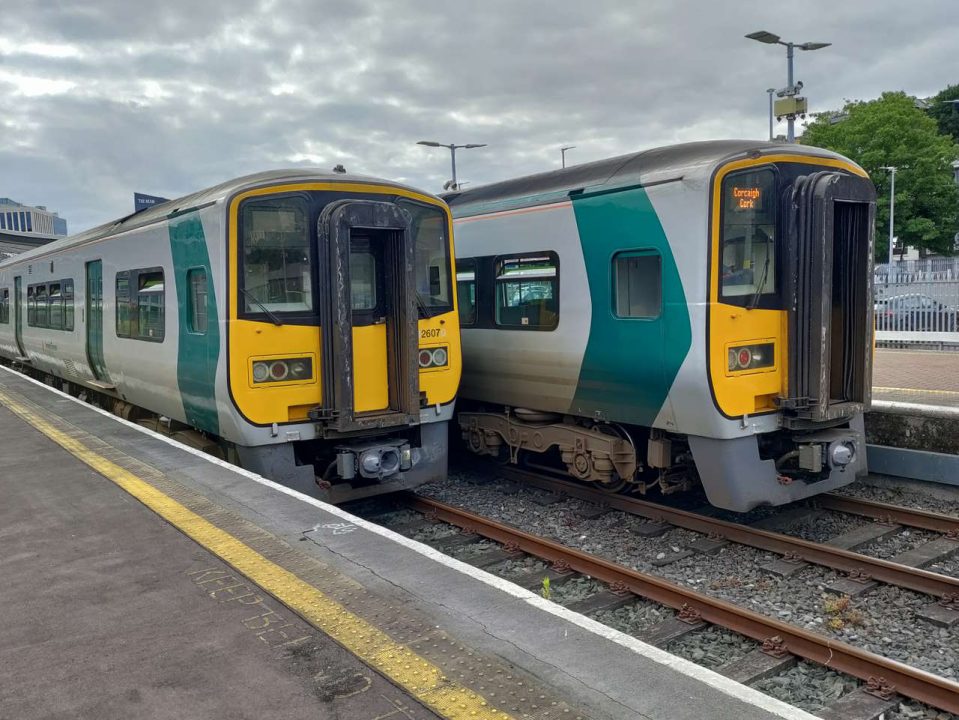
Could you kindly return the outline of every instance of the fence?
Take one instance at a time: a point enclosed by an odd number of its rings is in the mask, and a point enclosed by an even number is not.
[[[959,350],[959,258],[928,258],[923,260],[895,263],[891,269],[888,265],[877,265],[874,278],[876,333],[877,345],[884,347],[926,347],[932,349]]]

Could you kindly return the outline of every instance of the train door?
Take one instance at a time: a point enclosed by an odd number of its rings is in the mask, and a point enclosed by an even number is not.
[[[418,316],[415,299],[414,257],[410,229],[410,215],[392,202],[344,200],[327,206],[319,220],[318,233],[321,276],[328,279],[321,295],[320,316],[322,338],[323,418],[338,431],[416,423],[419,415]]]
[[[86,350],[89,367],[98,382],[109,383],[110,379],[105,366],[103,351],[103,303],[102,260],[86,262]]]
[[[15,338],[18,351],[21,357],[26,358],[26,354],[23,341],[23,325],[22,302],[22,278],[18,276],[14,278],[14,318]]]
[[[351,315],[353,330],[354,408],[357,413],[387,410],[389,404],[389,385],[387,329],[392,304],[386,293],[384,251],[385,238],[365,230],[352,230],[350,240],[350,285]]]

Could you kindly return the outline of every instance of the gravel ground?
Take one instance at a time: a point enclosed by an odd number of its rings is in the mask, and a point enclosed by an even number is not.
[[[814,542],[822,543],[846,532],[871,523],[873,521],[850,515],[829,512],[813,516],[801,520],[788,530],[788,534],[797,537]]]
[[[716,626],[709,626],[704,629],[687,635],[668,644],[666,650],[711,669],[715,669],[721,666],[739,659],[748,654],[758,647],[758,643],[748,638]]]
[[[885,715],[886,720],[959,720],[959,716],[951,713],[943,712],[914,701],[907,700],[902,702],[895,708]]]
[[[549,566],[544,562],[530,556],[525,556],[515,560],[509,560],[490,569],[491,572],[504,578],[514,582],[519,582],[531,576],[545,576]]]
[[[498,543],[484,539],[467,545],[453,548],[448,552],[453,558],[467,562],[500,547]]]
[[[842,696],[856,689],[859,683],[856,679],[819,665],[801,661],[794,667],[773,677],[754,683],[754,687],[778,699],[813,713],[829,705]]]
[[[638,600],[634,603],[612,610],[605,610],[592,614],[595,620],[627,634],[638,636],[642,635],[644,631],[675,615],[674,611],[657,603],[644,600]]]
[[[881,480],[868,478],[866,482],[857,482],[835,491],[839,494],[847,495],[864,499],[945,514],[954,517],[959,516],[959,488],[951,486],[905,481],[894,483],[886,479]]]
[[[863,596],[838,605],[835,596],[825,593],[825,587],[841,577],[827,568],[808,566],[786,579],[762,571],[759,567],[779,556],[743,546],[729,545],[713,556],[697,554],[656,568],[652,561],[682,551],[689,542],[702,536],[685,530],[672,530],[657,538],[642,538],[629,532],[628,527],[638,520],[616,510],[593,519],[584,519],[577,511],[584,503],[574,500],[544,506],[529,502],[529,495],[524,489],[505,496],[500,490],[502,480],[482,485],[449,482],[423,487],[422,492],[536,533],[560,539],[566,545],[594,553],[643,572],[655,574],[778,619],[795,624],[955,680],[959,666],[959,628],[943,629],[916,619],[915,612],[931,601],[927,596],[884,585]],[[795,532],[813,540],[826,539],[868,521],[832,512],[798,525]]]
[[[907,551],[940,537],[937,533],[911,528],[907,528],[895,535],[870,543],[855,550],[855,552],[873,557],[884,559],[890,559],[899,554]]]
[[[432,542],[461,533],[457,527],[443,523],[431,524],[419,529],[410,536],[419,542],[428,543]]]
[[[959,578],[959,556],[954,556],[942,562],[931,565],[927,569],[933,572]]]
[[[578,576],[564,582],[550,585],[550,600],[565,606],[572,604],[604,590],[605,586],[601,583],[584,576]]]

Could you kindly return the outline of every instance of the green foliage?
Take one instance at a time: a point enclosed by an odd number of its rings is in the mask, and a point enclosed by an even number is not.
[[[862,166],[870,175],[877,188],[876,258],[880,261],[888,255],[888,238],[890,177],[882,166],[896,166],[895,232],[901,243],[944,254],[952,254],[955,233],[959,230],[959,189],[954,181],[952,162],[959,157],[959,148],[951,136],[940,134],[935,120],[916,107],[914,99],[901,92],[886,92],[877,100],[849,102],[843,110],[846,118],[837,122],[829,122],[834,113],[823,113],[810,123],[801,139],[803,144],[826,148],[847,156]]]
[[[541,594],[544,599],[551,600],[551,590],[550,579],[547,575],[543,578],[542,585]]]
[[[937,123],[940,133],[951,136],[955,142],[959,142],[959,103],[952,103],[951,100],[959,100],[959,84],[947,87],[930,100],[930,105],[927,112]]]

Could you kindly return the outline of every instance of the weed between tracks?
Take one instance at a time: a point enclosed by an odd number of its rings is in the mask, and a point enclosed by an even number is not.
[[[839,631],[848,626],[863,626],[865,617],[862,612],[852,606],[851,598],[847,595],[823,595],[823,609],[828,617],[826,624],[831,630]]]

